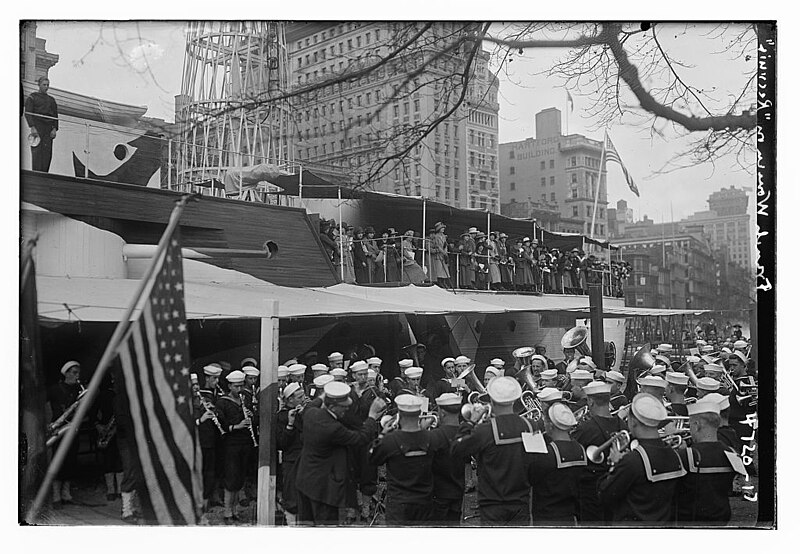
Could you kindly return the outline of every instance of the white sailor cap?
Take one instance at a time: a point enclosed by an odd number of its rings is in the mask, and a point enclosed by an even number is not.
[[[455,363],[456,365],[465,364],[469,364],[471,360],[467,357],[462,355],[455,358]]]
[[[548,408],[548,418],[555,427],[561,430],[568,431],[577,425],[577,421],[572,410],[562,403],[558,402]]]
[[[561,400],[563,399],[563,393],[558,389],[551,387],[545,387],[537,393],[537,399],[544,402],[551,402]]]
[[[499,358],[495,358],[490,361],[490,364],[496,367],[500,367],[500,368],[504,367],[505,363],[505,361]]]
[[[705,353],[712,352],[713,352],[714,347],[711,345],[705,345],[700,347],[700,351]]]
[[[359,360],[352,363],[349,367],[350,373],[355,373],[368,370],[368,365],[364,360]]]
[[[654,348],[650,350],[650,354],[653,356],[657,355],[658,354],[658,350]]]
[[[220,365],[215,363],[214,363],[204,366],[203,371],[205,375],[210,376],[218,376],[222,373],[222,369]]]
[[[423,373],[423,368],[417,367],[408,367],[404,372],[405,376],[412,379],[421,377]]]
[[[369,368],[367,372],[367,375],[368,379],[373,379],[377,378],[378,372],[375,370],[371,368]]]
[[[667,343],[662,343],[657,346],[658,353],[659,352],[671,352],[672,350],[672,345]]]
[[[748,361],[747,357],[742,351],[738,350],[734,352],[733,351],[732,355],[740,359],[742,363],[746,365]]]
[[[588,384],[582,388],[586,395],[605,394],[611,394],[611,385],[604,383],[600,381],[593,381]]]
[[[440,406],[448,406],[459,405],[462,403],[462,399],[460,395],[453,393],[443,393],[435,399],[436,404]]]
[[[706,373],[710,373],[721,374],[724,372],[724,367],[718,364],[712,363],[704,365],[704,370]]]
[[[666,356],[662,355],[658,355],[654,357],[657,362],[659,361],[662,362],[664,366],[669,367],[671,364],[671,360]]]
[[[652,367],[648,372],[652,375],[659,375],[666,372],[668,366],[658,363]]]
[[[258,376],[260,375],[260,371],[255,367],[251,366],[245,366],[242,371],[246,376]]]
[[[726,346],[725,346],[721,348],[721,352],[723,352],[727,354],[732,354],[733,352],[731,349]]]
[[[327,372],[329,368],[325,364],[319,363],[312,365],[311,368],[313,372]]]
[[[701,358],[697,356],[693,355],[690,355],[686,357],[686,361],[690,362],[691,363],[699,363],[701,360]]]
[[[329,374],[324,374],[318,376],[313,379],[313,383],[317,388],[321,388],[328,383],[333,381],[334,377]],[[296,382],[291,384],[297,384]]]
[[[277,376],[278,378],[282,377],[286,377],[288,374],[288,367],[287,367],[283,365],[279,365],[277,369]]]
[[[347,375],[347,371],[342,368],[335,368],[330,371],[330,375],[335,377],[339,376],[340,377],[345,376]]]
[[[449,362],[451,362],[455,364],[455,359],[451,357],[447,357],[441,360],[441,366],[443,367]]]
[[[540,361],[547,367],[547,358],[544,356],[537,354],[536,354],[531,357],[531,360],[536,359]]]
[[[247,357],[241,361],[240,366],[242,368],[249,365],[252,366],[257,367],[257,363],[256,359],[251,357]]]
[[[339,401],[349,399],[351,388],[350,386],[341,382],[333,381],[324,385],[323,389],[327,400]]]
[[[697,339],[696,341],[696,345],[699,346],[703,346],[707,345],[707,343],[706,341],[701,339]]]
[[[80,368],[81,366],[79,362],[73,360],[65,363],[62,367],[60,371],[62,375],[65,375],[67,371],[73,367],[77,367]]]
[[[702,361],[708,364],[710,364],[714,363],[715,359],[710,356],[706,355],[701,355],[699,360],[697,361]]]
[[[380,366],[382,364],[382,360],[378,357],[371,357],[366,360],[366,362],[370,365],[376,365]]]
[[[708,396],[695,402],[687,405],[687,411],[689,416],[706,413],[713,413],[719,415],[721,410],[718,402],[711,400],[707,400]]]
[[[406,369],[412,366],[413,366],[413,360],[409,359],[403,359],[398,362],[398,366],[402,369]]]
[[[584,380],[590,381],[593,380],[593,375],[589,371],[581,369],[575,369],[570,376],[571,381]]]
[[[728,396],[715,392],[706,395],[701,399],[697,402],[705,401],[714,402],[718,405],[720,411],[730,408],[730,401]]]
[[[621,373],[613,370],[605,373],[606,380],[614,381],[621,384],[625,382],[625,376]]]
[[[666,373],[666,382],[677,385],[688,385],[689,379],[688,375],[678,372],[674,372],[670,371]]]
[[[647,375],[636,380],[640,386],[653,386],[662,388],[666,389],[667,382],[663,379],[659,377],[651,375]]]
[[[552,380],[556,378],[558,373],[556,369],[549,369],[542,371],[540,374],[541,378],[545,380]]]
[[[302,388],[300,384],[295,382],[291,382],[285,387],[282,392],[284,398],[288,399],[296,392]]]
[[[667,418],[667,412],[661,400],[652,395],[645,393],[639,393],[633,399],[631,406],[631,413],[644,425],[650,427],[656,427]]]
[[[697,379],[696,389],[712,392],[719,390],[720,386],[720,382],[710,377],[704,377]]]
[[[227,375],[226,380],[232,384],[236,384],[243,383],[245,378],[245,374],[241,371],[235,370]]]
[[[748,344],[746,341],[742,340],[738,340],[734,342],[733,346],[735,350],[743,349],[747,349]]]
[[[190,376],[190,380],[194,382],[197,382],[198,380],[198,375],[195,373],[191,373]]]
[[[511,404],[521,397],[522,390],[518,381],[511,377],[504,376],[498,377],[490,381],[487,386],[487,391],[492,401],[500,405],[506,405]]]
[[[339,352],[334,352],[328,355],[328,360],[331,361],[343,360],[343,354]]]
[[[394,401],[397,406],[399,411],[409,413],[417,412],[421,411],[422,405],[422,399],[418,396],[410,394],[402,394],[395,397]]]
[[[484,378],[488,375],[492,375],[495,377],[501,376],[498,370],[495,366],[490,365],[485,369]]]
[[[288,367],[288,373],[291,375],[301,375],[305,373],[307,366],[303,364],[297,363]]]

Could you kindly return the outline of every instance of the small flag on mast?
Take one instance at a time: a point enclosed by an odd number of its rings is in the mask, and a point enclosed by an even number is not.
[[[619,164],[622,170],[627,183],[632,192],[638,197],[640,196],[638,188],[621,159],[610,137],[606,133],[605,140],[605,155],[607,161],[613,161]]]
[[[188,334],[184,302],[181,249],[174,234],[158,260],[154,276],[142,295],[145,300],[138,318],[133,322],[117,349],[121,363],[130,410],[136,448],[133,454],[141,465],[144,482],[142,504],[150,510],[159,524],[190,525],[197,523],[198,510],[202,502],[201,453],[192,412],[192,396],[190,379]]]

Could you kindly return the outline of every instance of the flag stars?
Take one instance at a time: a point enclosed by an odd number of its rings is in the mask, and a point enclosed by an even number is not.
[[[184,377],[185,376],[189,375],[189,368],[184,366],[182,370],[181,369],[181,373]]]
[[[180,323],[178,326],[179,333],[180,332],[186,332],[186,324],[184,323]]]
[[[166,354],[164,357],[164,362],[167,364],[169,364],[172,358],[170,354]]]

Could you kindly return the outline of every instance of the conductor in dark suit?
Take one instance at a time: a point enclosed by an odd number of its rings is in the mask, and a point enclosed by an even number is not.
[[[377,397],[369,407],[368,416],[359,430],[351,430],[340,421],[352,402],[349,385],[338,382],[330,382],[324,386],[324,398],[322,407],[310,407],[305,410],[303,418],[304,430],[304,444],[297,471],[298,517],[300,525],[339,525],[339,508],[346,506],[346,492],[349,475],[347,459],[347,446],[368,445],[377,435],[376,419],[385,406],[385,402]]]

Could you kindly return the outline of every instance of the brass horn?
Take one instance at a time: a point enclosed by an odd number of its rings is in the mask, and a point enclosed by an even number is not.
[[[637,372],[641,371],[646,372],[650,371],[655,366],[656,360],[650,352],[652,346],[648,343],[646,343],[636,351],[628,365],[628,371],[633,370]]]
[[[486,394],[486,389],[474,373],[475,364],[471,364],[462,373],[458,375],[458,379],[463,379],[467,385],[470,391],[477,392],[481,395]]]
[[[515,376],[515,378],[525,385],[529,390],[534,392],[538,391],[538,387],[535,379],[532,373],[531,366],[528,365],[523,367]]]
[[[520,360],[520,366],[522,367],[531,365],[532,357],[535,353],[534,348],[527,346],[515,349],[512,353],[512,356],[516,359]]]
[[[569,330],[562,336],[561,343],[562,348],[567,349],[574,349],[583,356],[591,356],[591,349],[587,341],[589,334],[588,328],[584,326],[576,326]]]

